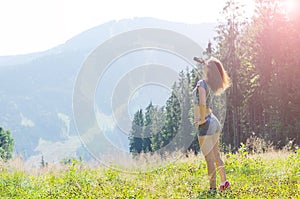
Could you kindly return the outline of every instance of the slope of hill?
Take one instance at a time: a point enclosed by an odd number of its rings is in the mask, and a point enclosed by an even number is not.
[[[172,30],[185,35],[191,38],[203,47],[207,44],[208,40],[212,40],[215,34],[214,30],[215,24],[186,24],[164,21],[151,18],[136,18],[117,21],[112,21],[88,30],[72,38],[65,43],[46,51],[26,55],[8,56],[0,57],[0,77],[1,81],[0,94],[0,126],[10,129],[15,140],[15,153],[21,155],[28,161],[38,163],[43,155],[48,162],[57,162],[62,156],[86,155],[83,149],[75,127],[72,110],[72,93],[77,74],[83,62],[93,50],[103,42],[115,35],[127,31],[146,27],[167,29]]]

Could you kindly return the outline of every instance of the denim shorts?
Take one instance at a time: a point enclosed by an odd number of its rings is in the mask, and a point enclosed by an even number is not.
[[[215,115],[212,113],[205,117],[206,121],[206,122],[198,127],[197,135],[200,136],[212,135],[216,133],[221,131],[221,126],[219,121]]]

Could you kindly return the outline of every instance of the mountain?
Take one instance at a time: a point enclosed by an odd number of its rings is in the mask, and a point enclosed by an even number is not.
[[[135,18],[109,22],[88,30],[72,38],[65,43],[43,52],[39,52],[25,55],[7,56],[0,56],[0,77],[1,81],[0,92],[0,126],[11,131],[15,142],[15,153],[22,156],[30,165],[38,165],[42,156],[48,163],[55,163],[60,161],[64,157],[79,155],[88,158],[89,156],[82,143],[76,128],[73,113],[72,100],[75,81],[82,65],[92,52],[101,44],[114,36],[127,31],[145,28],[157,28],[171,30],[187,36],[204,48],[209,40],[212,40],[215,35],[214,28],[216,24],[211,23],[201,24],[188,24],[178,23],[149,18]],[[138,104],[146,101],[151,88],[147,91],[141,92],[136,92],[132,98],[130,114],[133,114],[134,110],[146,104],[140,105]],[[105,100],[101,101],[98,93],[95,97],[97,102],[96,104],[97,114],[101,121],[105,121],[103,125],[109,125],[111,121],[107,112],[100,108],[104,106]],[[154,52],[150,52],[151,55],[141,52],[138,56],[139,61],[134,60],[134,55],[129,58],[121,60],[123,65],[127,65],[127,69],[145,59],[160,56]],[[123,149],[127,147],[126,135],[120,140],[114,131],[118,128],[114,126],[110,126],[108,136],[112,141],[121,144]],[[117,69],[109,71],[106,81],[107,87],[112,86],[114,82],[109,82],[118,74]],[[171,58],[163,58],[169,61],[173,64],[179,64]],[[153,96],[160,96],[162,90],[151,94]],[[167,91],[165,93],[158,103],[166,99]],[[138,94],[144,100],[134,101]],[[108,92],[105,88],[103,92]],[[184,64],[182,68],[187,67]]]

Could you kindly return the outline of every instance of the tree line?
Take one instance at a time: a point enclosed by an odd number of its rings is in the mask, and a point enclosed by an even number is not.
[[[247,18],[244,13],[246,8],[236,0],[228,0],[221,13],[222,19],[216,28],[217,33],[214,46],[209,45],[206,53],[220,59],[232,80],[232,85],[226,93],[226,107],[221,97],[214,100],[214,110],[219,117],[225,115],[222,133],[222,142],[229,148],[234,151],[249,138],[254,135],[271,143],[278,148],[285,146],[288,142],[293,141],[296,145],[300,145],[300,93],[298,87],[300,83],[300,32],[300,16],[298,12],[300,5],[296,0],[294,12],[285,9],[283,0],[255,0],[255,13],[251,18]],[[182,148],[180,142],[186,136],[195,136],[192,120],[191,92],[197,80],[201,77],[195,69],[187,69],[179,74],[179,80],[174,83],[171,94],[164,107],[154,107],[151,102],[144,112],[141,108],[135,113],[129,138],[130,142],[130,151],[136,153],[156,151],[170,143],[174,137],[178,138],[169,150]],[[196,138],[188,148],[198,152],[198,146]]]
[[[142,109],[139,109],[134,115],[132,123],[132,127],[129,138],[130,142],[130,151],[134,153],[149,152],[153,152],[163,148],[168,145],[169,145],[164,151],[168,152],[181,149],[188,146],[185,143],[187,137],[193,136],[194,132],[191,117],[191,93],[190,88],[192,77],[194,77],[195,69],[191,73],[187,67],[186,72],[182,71],[179,75],[179,82],[175,82],[173,86],[171,95],[166,102],[166,105],[161,107],[154,106],[151,101],[146,108],[144,114]]]

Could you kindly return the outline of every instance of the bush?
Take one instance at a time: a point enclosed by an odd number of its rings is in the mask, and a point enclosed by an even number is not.
[[[7,160],[12,158],[12,154],[14,149],[14,141],[9,130],[4,130],[4,129],[0,127],[0,159],[7,161]]]

